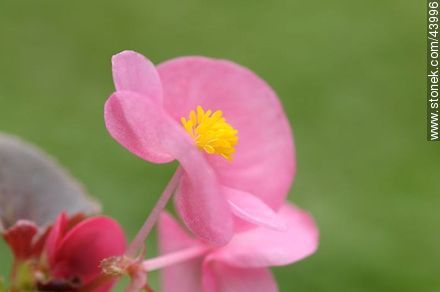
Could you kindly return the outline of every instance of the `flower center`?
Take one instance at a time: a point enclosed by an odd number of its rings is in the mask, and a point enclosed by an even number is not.
[[[237,143],[238,139],[238,131],[227,122],[223,116],[222,111],[218,110],[213,113],[209,110],[205,111],[201,106],[197,106],[196,111],[191,111],[188,120],[184,117],[181,118],[181,122],[187,132],[195,142],[198,148],[209,154],[218,154],[228,160],[232,160],[232,155],[235,151],[234,147]]]

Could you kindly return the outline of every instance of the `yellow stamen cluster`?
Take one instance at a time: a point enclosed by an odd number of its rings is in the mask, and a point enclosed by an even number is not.
[[[213,113],[209,110],[205,111],[201,106],[197,106],[196,111],[191,111],[188,120],[184,117],[181,118],[181,122],[187,132],[195,142],[198,148],[210,154],[218,154],[228,160],[232,160],[232,155],[235,151],[234,147],[237,143],[238,139],[238,131],[231,126],[224,118],[222,111],[218,110]]]

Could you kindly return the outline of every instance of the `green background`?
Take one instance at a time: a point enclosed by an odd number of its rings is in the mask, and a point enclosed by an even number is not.
[[[149,164],[133,156],[110,138],[103,125],[103,104],[113,89],[110,62],[111,55],[125,49],[137,50],[157,63],[178,56],[196,54],[229,59],[251,68],[271,84],[281,98],[294,130],[297,150],[298,173],[289,199],[313,213],[320,228],[321,238],[319,251],[311,257],[294,265],[274,269],[281,291],[440,291],[440,218],[439,165],[440,143],[427,142],[425,136],[425,1],[231,1],[171,0],[159,1],[48,1],[0,0],[0,130],[16,134],[38,145],[53,155],[64,165],[102,202],[105,213],[118,218],[131,238],[142,223],[176,166]],[[7,275],[11,257],[3,242],[0,246],[0,273]],[[151,274],[152,284],[157,285],[157,274]],[[154,252],[154,241],[148,243],[150,253]]]

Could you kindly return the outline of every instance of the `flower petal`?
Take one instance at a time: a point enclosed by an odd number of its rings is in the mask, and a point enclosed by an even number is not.
[[[86,283],[92,279],[100,273],[100,264],[102,260],[108,257],[122,255],[125,249],[125,239],[123,231],[117,222],[110,218],[102,216],[90,218],[83,221],[71,229],[63,238],[56,249],[55,260],[51,266],[51,271],[55,277],[66,277],[79,276],[83,283]]]
[[[47,255],[48,260],[50,265],[55,265],[56,259],[56,254],[60,243],[63,237],[67,230],[68,220],[66,215],[63,211],[57,218],[55,222],[51,228],[49,234],[45,243],[45,248]]]
[[[155,67],[149,60],[139,53],[132,51],[124,51],[117,54],[112,57],[112,70],[114,83],[117,91],[131,91],[143,95],[147,98],[160,104],[162,101],[162,92],[161,83]]]
[[[272,208],[277,209],[282,205],[292,182],[295,168],[295,161],[291,131],[288,121],[281,105],[275,93],[264,81],[249,70],[231,62],[201,57],[184,57],[165,62],[157,67],[162,84],[164,103],[167,112],[177,121],[186,116],[200,104],[206,110],[222,110],[224,116],[229,123],[238,130],[238,142],[232,163],[217,155],[207,155],[210,161],[219,177],[220,182],[226,186],[247,192],[257,196]]]
[[[285,221],[275,212],[261,200],[257,197],[251,194],[241,191],[234,189],[224,187],[223,190],[226,195],[228,202],[233,214],[246,221],[257,225],[262,226],[276,230],[281,231],[285,231],[287,227]]]
[[[201,281],[201,277],[202,257],[169,266],[161,270],[161,291],[166,292],[202,292]],[[178,251],[185,248],[195,245],[198,245],[199,243],[187,235],[176,221],[167,213],[163,212],[160,217],[158,225],[159,241],[159,248],[162,255]]]
[[[176,207],[183,220],[189,229],[197,236],[208,243],[219,246],[224,245],[231,239],[233,232],[233,224],[232,215],[225,199],[219,189],[215,187],[215,183],[210,184],[205,182],[199,184],[200,180],[206,180],[206,177],[192,173],[183,177],[175,196]]]
[[[11,227],[18,220],[25,219],[33,222],[40,227],[46,227],[53,222],[61,212],[65,211],[69,214],[74,214],[81,212],[88,214],[97,213],[100,208],[96,202],[88,197],[82,186],[75,180],[52,158],[37,148],[13,136],[0,133],[0,229]]]
[[[214,245],[224,245],[231,239],[234,227],[232,214],[225,197],[218,182],[216,174],[207,161],[203,153],[197,148],[181,126],[170,118],[168,122],[164,124],[165,131],[162,131],[161,141],[164,147],[170,153],[178,160],[185,173],[181,179],[180,184],[175,196],[176,207],[184,222],[188,228],[200,238]]]
[[[183,185],[176,199],[178,207],[187,226],[193,231],[203,238],[214,243],[223,244],[227,242],[232,235],[232,218],[225,199],[220,192],[216,176],[203,155],[193,143],[182,127],[168,116],[159,106],[142,96],[133,92],[120,91],[113,94],[106,103],[105,110],[106,124],[109,131],[118,142],[135,154],[146,160],[157,162],[167,162],[177,158],[187,175]]]
[[[277,285],[270,271],[264,268],[239,268],[230,266],[220,263],[211,262],[210,264],[204,266],[203,282],[204,284],[203,292],[246,292],[277,292],[278,290]]]
[[[119,91],[112,94],[108,99],[105,105],[104,113],[106,126],[112,137],[131,152],[143,159],[155,163],[164,163],[172,161],[174,158],[162,147],[158,132],[161,130],[164,117],[164,113],[161,106],[154,102],[147,96],[128,91]]]
[[[209,256],[209,260],[216,260],[240,267],[264,267],[291,264],[304,258],[310,255],[316,251],[318,244],[318,230],[311,216],[307,213],[291,205],[286,205],[280,209],[279,215],[286,221],[288,230],[284,232],[280,231],[276,231],[262,227],[257,228],[240,233],[235,235],[228,245],[218,250]]]
[[[15,223],[15,225],[6,230],[2,234],[4,239],[11,249],[15,260],[21,261],[22,260],[26,260],[30,258],[34,255],[33,242],[34,236],[38,233],[38,228],[33,222],[25,220],[20,220]]]

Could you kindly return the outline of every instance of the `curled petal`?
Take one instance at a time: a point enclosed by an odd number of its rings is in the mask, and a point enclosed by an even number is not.
[[[112,137],[131,152],[145,160],[156,163],[165,163],[175,159],[163,148],[158,134],[162,130],[164,113],[161,107],[146,96],[130,91],[119,91],[112,94],[108,99],[105,105],[104,112],[106,126]]]
[[[311,216],[307,213],[291,205],[285,205],[280,209],[279,213],[282,219],[284,219],[287,225],[287,231],[276,231],[262,227],[257,228],[236,234],[227,246],[218,250],[209,256],[209,260],[217,260],[233,266],[242,267],[264,267],[290,264],[300,260],[314,253],[318,245],[318,230]]]
[[[262,226],[276,230],[281,231],[285,231],[287,227],[285,221],[274,211],[261,200],[257,197],[248,193],[234,189],[224,187],[223,190],[226,195],[228,202],[233,214],[246,221],[257,225]]]
[[[143,95],[147,98],[160,104],[162,101],[162,91],[159,77],[155,67],[149,60],[139,53],[132,51],[124,51],[117,54],[112,57],[112,70],[114,83],[117,91],[131,91]]]

